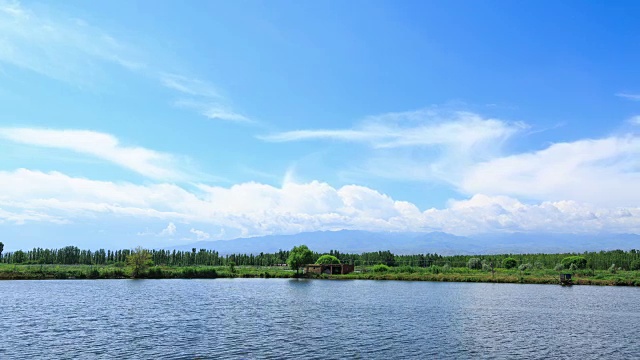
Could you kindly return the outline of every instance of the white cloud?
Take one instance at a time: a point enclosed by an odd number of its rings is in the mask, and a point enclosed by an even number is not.
[[[230,107],[221,104],[220,102],[209,99],[201,100],[183,99],[175,102],[174,105],[177,107],[186,108],[195,110],[202,115],[210,119],[215,119],[234,122],[247,123],[253,123],[255,122],[245,116],[233,111]]]
[[[113,221],[124,218],[202,224],[221,228],[220,237],[251,236],[323,230],[354,229],[377,231],[444,231],[456,234],[464,234],[505,231],[608,232],[640,232],[640,207],[602,207],[574,201],[547,201],[531,205],[506,196],[475,195],[468,200],[452,201],[445,209],[430,209],[423,211],[410,202],[396,200],[371,188],[353,185],[335,188],[325,183],[314,181],[307,183],[285,183],[281,188],[257,183],[243,183],[227,188],[202,185],[194,192],[169,184],[139,185],[91,180],[71,177],[58,173],[48,173],[22,169],[10,172],[0,172],[0,188],[12,190],[0,194],[0,219],[6,222],[53,221],[80,222],[87,218],[109,218]],[[29,216],[29,214],[42,214],[48,217]]]
[[[640,94],[622,93],[617,93],[616,96],[624,98],[629,100],[636,101],[640,101]]]
[[[640,125],[640,115],[635,115],[637,116],[634,116],[629,119],[628,120],[629,123],[633,125]]]
[[[468,169],[462,181],[457,184],[463,192],[470,194],[481,193],[492,195],[508,195],[540,200],[558,200],[568,199],[596,204],[602,206],[637,206],[640,202],[640,192],[638,186],[640,182],[640,137],[631,135],[591,140],[584,140],[554,144],[543,150],[497,158],[476,164]]]
[[[68,224],[71,222],[59,216],[53,216],[48,214],[35,211],[31,210],[25,210],[18,213],[11,212],[4,210],[0,207],[0,223],[7,222],[12,223],[18,225],[23,225],[28,222],[48,222],[56,224]]]
[[[527,126],[523,124],[484,118],[475,114],[464,112],[444,113],[436,111],[423,111],[391,114],[369,118],[356,128],[341,130],[307,130],[287,132],[263,137],[269,141],[294,141],[314,139],[327,139],[363,143],[372,148],[358,164],[343,172],[348,176],[358,178],[360,173],[397,180],[440,182],[455,187],[462,195],[486,194],[494,196],[505,195],[536,201],[555,201],[570,200],[602,206],[635,206],[640,203],[640,193],[637,186],[640,181],[640,136],[633,133],[602,138],[557,143],[536,151],[505,155],[505,142]],[[640,117],[634,117],[629,122],[640,125]]]
[[[0,137],[18,143],[36,146],[69,150],[79,153],[90,155],[113,163],[153,179],[172,180],[183,180],[188,176],[181,171],[175,158],[171,155],[140,147],[129,147],[121,145],[119,140],[111,135],[99,132],[80,130],[60,130],[29,128],[0,128]]]
[[[190,78],[176,74],[162,73],[160,76],[160,80],[165,87],[172,89],[185,94],[201,97],[216,98],[222,98],[218,91],[214,89],[211,85],[204,81]]]
[[[164,237],[167,236],[174,236],[176,233],[177,229],[173,222],[170,222],[165,229],[164,229],[157,235],[160,236]]]
[[[260,138],[267,141],[278,142],[298,141],[316,139],[327,139],[352,142],[360,142],[368,144],[375,148],[393,148],[417,146],[424,147],[444,146],[454,148],[460,151],[503,141],[527,126],[522,123],[509,123],[495,119],[485,119],[476,114],[468,112],[459,112],[447,113],[430,110],[420,110],[411,112],[393,113],[367,118],[357,127],[350,129],[329,130],[325,129],[313,130],[297,130],[262,136]]]
[[[190,232],[196,235],[198,241],[201,241],[206,240],[210,238],[210,234],[207,233],[201,230],[198,230],[191,227]]]
[[[370,147],[370,151],[361,153],[362,158],[357,165],[342,172],[353,178],[366,178],[372,175],[396,180],[433,181],[452,183],[459,183],[466,169],[473,164],[500,156],[507,141],[527,128],[526,124],[519,122],[509,122],[497,119],[486,118],[470,112],[432,110],[426,110],[387,114],[368,118],[354,128],[338,130],[304,130],[287,132],[260,137],[266,141],[282,142],[321,139],[365,144]]]
[[[255,122],[245,116],[234,111],[229,104],[229,101],[217,90],[211,85],[205,81],[176,74],[164,73],[160,73],[160,80],[164,86],[189,96],[174,102],[175,107],[187,108],[194,110],[207,118],[235,122],[252,123]]]

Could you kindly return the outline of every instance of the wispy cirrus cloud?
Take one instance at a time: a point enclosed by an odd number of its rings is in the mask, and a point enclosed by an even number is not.
[[[160,180],[185,180],[190,176],[181,169],[179,162],[175,156],[141,147],[123,146],[117,138],[109,134],[84,130],[58,130],[34,128],[0,128],[0,138],[17,143],[41,147],[63,149],[68,150],[102,159],[128,169],[149,178]]]
[[[465,168],[480,161],[488,160],[501,155],[505,143],[514,136],[523,132],[529,126],[521,122],[509,122],[498,119],[486,118],[474,113],[462,111],[444,111],[427,109],[416,111],[393,113],[369,117],[353,127],[345,129],[318,129],[289,131],[261,136],[260,139],[271,142],[285,142],[319,140],[364,144],[371,150],[364,154],[358,169],[349,168],[348,173],[359,172],[380,177],[398,180],[459,182]]]
[[[174,102],[174,106],[181,108],[191,109],[196,111],[203,116],[215,120],[219,120],[242,123],[256,123],[252,120],[217,101],[192,99],[182,99]]]
[[[233,110],[228,101],[220,92],[207,82],[199,79],[190,78],[176,74],[162,73],[160,76],[161,81],[164,86],[179,92],[184,96],[188,97],[177,100],[173,103],[177,107],[191,109],[210,119],[242,123],[253,123],[254,121],[243,115]]]
[[[92,26],[82,20],[75,18],[54,17],[42,12],[35,12],[24,7],[17,1],[0,1],[0,61],[22,68],[30,70],[55,79],[76,84],[85,84],[102,73],[101,64],[114,64],[130,70],[140,70],[145,68],[146,64],[140,60],[134,49],[119,41],[108,33]]]
[[[471,148],[475,146],[503,140],[528,126],[520,122],[510,123],[495,119],[486,119],[476,114],[468,112],[441,112],[429,110],[421,110],[412,112],[392,113],[367,118],[357,126],[347,129],[317,129],[297,130],[259,136],[263,140],[273,142],[285,142],[311,140],[318,139],[365,143],[374,148],[387,148],[449,146],[459,148]]]
[[[626,99],[634,101],[640,101],[640,94],[624,93],[617,93],[616,96]]]
[[[35,11],[24,6],[18,2],[0,0],[0,61],[21,68],[29,70],[54,79],[82,86],[91,84],[98,79],[106,78],[107,70],[104,65],[114,65],[138,75],[153,79],[163,86],[176,92],[181,97],[189,97],[172,102],[175,106],[195,111],[206,118],[242,123],[254,122],[233,109],[228,99],[206,81],[169,72],[160,64],[141,60],[145,57],[144,47],[132,45],[81,19],[47,12],[42,10]]]

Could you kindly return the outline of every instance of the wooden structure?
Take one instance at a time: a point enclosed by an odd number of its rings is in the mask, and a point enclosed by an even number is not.
[[[564,274],[560,274],[560,284],[564,286],[567,285],[571,285],[573,284],[572,279],[572,275],[570,274],[566,274],[566,273]]]
[[[354,265],[344,264],[309,264],[305,266],[305,273],[326,274],[346,274],[350,273],[354,271]]]

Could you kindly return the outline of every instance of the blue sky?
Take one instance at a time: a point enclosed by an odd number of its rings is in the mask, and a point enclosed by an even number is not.
[[[0,189],[0,229],[8,249],[73,244],[88,247],[159,247],[196,241],[322,230],[356,229],[382,231],[444,231],[460,235],[499,232],[640,233],[640,73],[636,71],[640,56],[637,2],[367,1],[298,2],[294,1],[189,1],[188,6],[174,1],[133,1],[41,3],[0,0]]]

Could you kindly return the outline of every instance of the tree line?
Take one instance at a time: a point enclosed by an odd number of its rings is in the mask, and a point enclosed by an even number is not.
[[[607,270],[613,265],[624,270],[635,270],[633,264],[640,262],[640,251],[636,250],[625,251],[619,250],[577,253],[539,254],[462,255],[445,256],[433,253],[406,255],[395,254],[390,251],[364,252],[360,254],[346,253],[331,249],[328,254],[337,257],[342,263],[363,266],[382,264],[392,267],[397,266],[427,267],[436,266],[467,267],[471,259],[477,259],[481,262],[494,264],[496,268],[503,267],[503,261],[508,258],[514,259],[517,264],[534,264],[538,267],[552,269],[562,262],[565,257],[580,256],[586,259],[586,269]],[[170,250],[147,250],[154,265],[165,266],[277,266],[286,264],[290,254],[290,250],[282,250],[272,253],[246,254],[221,254],[215,250],[199,249],[194,248],[190,251]],[[128,256],[133,252],[129,249],[113,250],[83,250],[71,245],[58,249],[35,248],[27,251],[2,252],[3,246],[0,242],[0,263],[17,264],[95,265],[125,264]],[[312,252],[311,263],[326,253]]]

